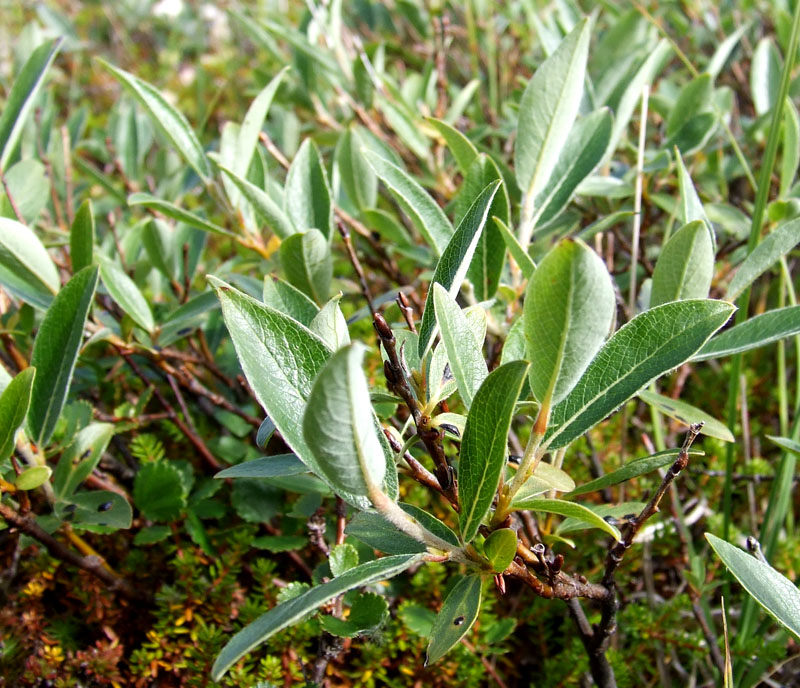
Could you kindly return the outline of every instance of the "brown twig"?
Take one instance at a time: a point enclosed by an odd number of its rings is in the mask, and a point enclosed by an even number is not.
[[[7,199],[15,216],[20,223],[25,224],[25,220],[18,207],[14,198],[10,191],[8,184],[2,169],[0,169],[0,182],[1,182]]]
[[[355,251],[351,237],[348,229],[341,221],[336,224],[344,242],[349,258],[358,278],[362,294],[366,301],[371,313],[376,312],[375,306],[363,268]]]
[[[421,464],[410,452],[406,451],[403,457],[407,464],[411,475],[416,481],[438,492],[449,499],[448,494],[443,490],[436,477]],[[402,445],[398,442],[394,435],[384,428],[384,433],[395,455],[402,449]],[[458,508],[457,502],[451,502],[454,508]]]
[[[102,559],[97,556],[81,556],[68,548],[40,527],[33,516],[23,516],[7,505],[0,503],[0,515],[12,526],[34,539],[45,547],[51,556],[55,558],[78,567],[97,577],[105,583],[111,591],[117,592],[132,600],[138,600],[143,599],[141,593],[137,592],[129,582],[113,573],[105,567]]]
[[[396,393],[403,399],[412,415],[418,434],[424,443],[436,466],[436,477],[443,492],[452,504],[458,504],[457,491],[453,475],[453,469],[449,464],[443,450],[440,430],[435,428],[429,428],[423,420],[423,415],[407,380],[396,349],[396,340],[392,331],[385,319],[378,313],[373,314],[373,324],[387,355],[387,360],[384,367],[388,388]]]

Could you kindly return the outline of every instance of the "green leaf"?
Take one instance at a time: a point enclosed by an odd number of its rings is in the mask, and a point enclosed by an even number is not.
[[[28,116],[35,103],[38,94],[44,82],[45,76],[62,44],[63,38],[59,37],[44,42],[33,51],[23,66],[7,94],[0,119],[0,170],[5,170],[9,160],[14,153]]]
[[[800,115],[791,100],[787,99],[785,103],[783,126],[782,151],[780,177],[779,197],[784,199],[788,196],[800,163]]]
[[[419,555],[398,555],[384,558],[362,564],[327,583],[317,586],[290,600],[271,609],[235,635],[222,650],[212,668],[212,680],[218,681],[239,659],[279,631],[298,622],[307,614],[317,609],[330,600],[349,590],[359,587],[373,584],[397,575],[419,561]]]
[[[609,145],[612,130],[613,118],[607,108],[602,108],[578,119],[574,124],[548,181],[535,200],[534,226],[544,225],[558,217],[568,204],[580,183],[589,176],[601,161]]]
[[[513,361],[497,368],[488,376],[476,394],[468,416],[461,447],[459,467],[459,497],[461,508],[459,515],[461,534],[464,542],[469,542],[474,538],[481,523],[491,504],[498,487],[500,475],[506,463],[508,435],[516,402],[528,369],[528,363],[523,361]]]
[[[210,222],[195,214],[185,210],[174,204],[156,197],[148,193],[136,192],[128,196],[127,202],[130,207],[138,205],[155,210],[170,218],[210,233],[225,236],[235,236],[233,233],[215,224]]]
[[[470,575],[462,578],[451,590],[434,622],[430,636],[431,640],[428,646],[425,667],[437,661],[453,648],[467,633],[477,619],[480,610],[481,598],[481,577],[477,575]]]
[[[430,195],[405,171],[374,151],[365,149],[363,152],[369,164],[428,243],[434,250],[437,255],[441,255],[453,234],[453,228],[443,211]]]
[[[565,496],[569,498],[596,491],[624,482],[628,480],[648,473],[673,463],[680,452],[676,449],[669,449],[632,461],[618,469],[577,487]],[[697,451],[690,451],[690,455],[701,455],[704,453]]]
[[[775,106],[780,88],[781,74],[782,70],[781,57],[776,46],[771,38],[765,37],[759,41],[753,53],[750,71],[750,78],[751,94],[756,114],[760,116],[767,114]]]
[[[90,265],[94,262],[95,221],[91,199],[85,199],[75,214],[70,230],[70,257],[73,274]]]
[[[615,526],[620,525],[617,520],[625,520],[637,516],[645,508],[646,504],[641,502],[628,502],[624,503],[611,505],[601,505],[591,504],[586,507],[607,522]],[[568,533],[591,528],[596,528],[597,526],[575,518],[566,518],[557,527],[555,533],[560,536]]]
[[[34,367],[29,367],[17,374],[8,384],[0,396],[0,463],[8,459],[14,448],[17,431],[24,422],[30,406],[32,388],[36,371]]]
[[[33,440],[41,447],[45,447],[54,430],[67,396],[81,345],[87,317],[92,304],[98,280],[98,270],[96,266],[90,266],[80,271],[63,287],[45,314],[34,341],[31,364],[37,371],[32,390],[31,405],[28,415],[28,425]]]
[[[5,173],[5,193],[0,192],[0,215],[15,218],[26,224],[34,225],[41,212],[48,203],[51,197],[51,184],[44,165],[36,159],[30,158],[23,158],[12,165]],[[13,199],[16,209],[12,208],[9,198]]]
[[[45,247],[34,233],[26,226],[12,219],[0,217],[0,284],[14,296],[40,309],[48,309],[60,287],[60,279],[56,268]]]
[[[400,530],[377,512],[363,511],[355,514],[347,524],[345,532],[373,548],[388,554],[406,554],[421,553],[426,551],[425,545]]]
[[[316,146],[311,139],[306,139],[297,152],[287,175],[284,191],[284,210],[297,230],[301,232],[312,229],[320,230],[326,241],[330,241],[333,231],[333,207],[327,175]]]
[[[450,124],[448,122],[431,117],[425,117],[426,121],[432,126],[445,142],[453,156],[460,171],[465,176],[470,166],[478,155],[478,151],[474,144],[463,134]]]
[[[477,244],[466,276],[473,286],[475,299],[479,302],[491,299],[496,293],[505,263],[504,241],[500,231],[493,222],[487,222]],[[458,194],[453,203],[456,221],[460,222],[473,201],[488,184],[503,178],[495,162],[487,154],[481,154],[475,160],[467,172]],[[495,216],[507,223],[510,216],[510,204],[506,187],[502,184],[489,209],[489,217]]]
[[[500,218],[494,217],[492,218],[502,237],[512,257],[519,267],[523,275],[526,279],[530,279],[534,272],[536,267],[533,261],[506,224]]]
[[[792,452],[796,454],[800,455],[800,443],[790,438],[767,435],[767,438],[785,450]]]
[[[295,228],[284,210],[274,201],[270,195],[244,178],[239,176],[225,166],[218,164],[220,169],[233,183],[252,207],[258,217],[265,222],[278,238],[284,239],[295,233]]]
[[[504,528],[493,531],[486,540],[484,544],[484,552],[494,572],[499,573],[505,571],[513,560],[516,554],[517,548],[517,532],[509,528]]]
[[[705,223],[698,219],[685,225],[672,236],[662,248],[653,273],[650,307],[673,301],[707,297],[714,272],[714,250],[710,234]]]
[[[133,280],[121,269],[109,260],[104,260],[100,266],[100,275],[106,289],[113,299],[132,320],[140,327],[150,333],[155,329],[155,325],[149,304]]]
[[[672,52],[672,47],[666,39],[661,39],[653,48],[639,68],[627,84],[617,106],[614,110],[615,116],[610,143],[604,161],[610,157],[617,148],[620,140],[627,129],[632,116],[641,101],[642,91],[644,85],[652,83],[660,70],[667,64]]]
[[[556,499],[532,498],[525,500],[515,500],[513,507],[517,510],[527,510],[560,515],[582,521],[593,527],[601,529],[619,541],[621,536],[617,528],[609,524],[600,516],[585,506],[572,502]]]
[[[401,503],[399,505],[402,510],[413,518],[428,531],[441,539],[457,548],[460,544],[457,535],[443,522],[426,511],[420,508],[410,504]]]
[[[49,466],[33,466],[25,469],[16,476],[14,483],[18,490],[25,491],[36,489],[46,482],[50,477],[52,471]]]
[[[223,315],[244,373],[259,402],[295,455],[316,474],[323,475],[313,453],[304,439],[302,428],[303,414],[315,379],[332,353],[327,345],[303,325],[277,310],[255,300],[214,277],[209,276],[209,280],[219,296],[223,311]],[[348,502],[365,509],[370,504],[367,500],[348,494],[339,494]]]
[[[359,562],[359,557],[357,549],[349,544],[340,544],[334,546],[331,550],[328,560],[331,571],[334,577],[340,576],[357,566]]]
[[[236,145],[236,156],[233,169],[234,174],[242,178],[246,176],[251,161],[259,140],[259,135],[274,97],[289,67],[286,66],[265,86],[251,104],[242,122],[238,135]]]
[[[567,473],[553,465],[542,461],[537,466],[533,475],[524,482],[515,496],[514,502],[524,500],[551,490],[568,493],[575,489],[575,483]]]
[[[378,190],[378,182],[376,174],[366,161],[362,150],[365,144],[359,132],[358,128],[350,127],[341,135],[335,151],[335,160],[340,182],[348,198],[356,208],[362,211],[373,207],[377,204]]]
[[[137,100],[147,113],[155,127],[159,129],[186,161],[205,183],[211,179],[211,168],[206,154],[184,115],[172,106],[162,94],[150,84],[127,72],[116,67],[101,59],[97,58],[102,67],[118,80],[123,87]]]
[[[563,40],[553,54],[541,64],[525,89],[519,107],[519,119],[514,154],[514,163],[519,187],[531,202],[536,199],[549,180],[561,154],[574,121],[578,113],[583,91],[590,36],[590,22],[584,17]]]
[[[523,315],[528,358],[532,363],[530,378],[532,391],[538,401],[548,408],[562,400],[576,384],[607,336],[615,314],[616,302],[612,282],[604,263],[595,252],[579,240],[563,240],[546,255],[529,281],[525,298]]]
[[[794,583],[766,563],[721,539],[707,532],[705,536],[715,553],[748,593],[780,624],[796,636],[800,638],[800,593]]]
[[[338,295],[329,300],[315,316],[309,324],[309,329],[326,342],[331,349],[335,351],[350,343],[349,333],[346,321],[339,305],[342,294]]]
[[[455,378],[463,403],[469,409],[475,394],[488,374],[481,347],[476,340],[461,309],[444,287],[437,283],[433,283],[435,313],[452,373]]]
[[[745,33],[750,27],[751,23],[745,23],[718,45],[706,68],[706,73],[710,74],[713,81],[720,74],[725,64],[735,48],[737,44]]]
[[[309,397],[303,421],[303,430],[306,442],[315,456],[320,472],[334,488],[356,495],[366,496],[382,486],[386,470],[386,461],[373,421],[367,381],[362,369],[365,347],[357,342],[337,352],[319,373]]]
[[[648,390],[643,390],[638,393],[638,397],[662,413],[687,425],[691,425],[700,422],[704,424],[700,432],[705,435],[716,438],[726,442],[735,442],[734,437],[730,430],[721,422],[703,411],[685,402],[667,397]]]
[[[172,464],[162,460],[144,463],[137,472],[134,482],[133,495],[134,503],[146,518],[155,521],[171,521],[177,519],[186,506],[186,497],[183,483],[179,469]]]
[[[726,330],[706,343],[691,360],[698,361],[728,356],[764,346],[775,342],[786,337],[800,333],[800,306],[791,306],[774,310],[752,317],[745,321]]]
[[[683,85],[667,117],[665,135],[669,138],[674,136],[686,123],[699,114],[712,111],[713,85],[711,75],[707,74],[702,74]]]
[[[126,529],[131,527],[132,519],[132,508],[125,498],[115,492],[103,490],[96,491],[92,490],[71,495],[68,500],[56,503],[55,511],[63,520],[67,520],[76,526],[81,525],[98,526],[115,529]]]
[[[768,270],[800,242],[800,219],[794,219],[780,225],[764,238],[760,242],[744,260],[737,270],[726,291],[725,299],[729,301],[735,301],[743,291]]]
[[[72,442],[62,454],[55,469],[53,484],[54,495],[57,499],[64,500],[68,499],[89,476],[98,464],[109,443],[115,432],[113,425],[108,423],[91,423],[76,434]]]
[[[307,472],[308,468],[302,461],[293,454],[282,454],[255,459],[230,467],[219,472],[214,475],[214,479],[243,478],[268,478],[289,476]]]
[[[443,286],[451,296],[455,297],[460,289],[488,216],[489,209],[501,182],[497,181],[486,187],[476,199],[462,220],[443,252],[435,269],[431,284],[437,283]],[[423,357],[434,335],[436,328],[435,310],[433,304],[433,289],[429,287],[419,332],[418,355]]]
[[[544,441],[546,446],[552,449],[565,446],[606,417],[653,380],[688,360],[697,352],[713,333],[727,321],[735,309],[731,304],[712,300],[689,300],[665,304],[641,313],[615,333],[599,352],[569,395],[553,409],[550,426]]]
[[[281,263],[289,283],[321,305],[328,300],[333,269],[330,246],[325,236],[318,229],[309,229],[308,231],[291,235],[280,244],[280,253]]]
[[[318,313],[320,309],[312,300],[297,288],[273,275],[264,276],[262,299],[265,304],[289,316],[307,327]]]
[[[681,151],[685,154],[689,154],[694,152],[701,148],[713,133],[717,125],[717,116],[713,113],[703,113],[693,117],[684,123],[678,131],[664,142],[664,148],[674,148]]]
[[[716,254],[716,239],[714,231],[695,188],[691,178],[684,164],[680,151],[676,148],[674,152],[677,160],[680,197],[680,203],[677,214],[680,221],[685,225],[695,221],[701,220],[705,223],[712,241],[712,253]]]
[[[341,637],[353,637],[377,629],[389,615],[389,606],[385,598],[375,593],[366,592],[358,594],[352,603],[349,614],[346,620],[328,615],[321,616],[320,621],[323,629],[332,634]]]

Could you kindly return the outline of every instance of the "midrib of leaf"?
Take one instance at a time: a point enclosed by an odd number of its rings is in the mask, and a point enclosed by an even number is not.
[[[569,323],[571,322],[573,306],[573,298],[575,287],[574,274],[571,274],[568,296],[566,306],[566,312],[564,322],[567,324],[562,329],[556,364],[545,399],[541,401],[542,405],[541,408],[546,409],[549,417],[550,403],[557,382],[560,375],[563,359],[569,332]],[[570,268],[570,272],[573,273],[575,266],[574,261]]]
[[[546,438],[543,443],[544,448],[549,447],[558,437],[568,427],[601,397],[608,395],[632,377],[653,359],[660,355],[662,351],[671,347],[674,337],[670,337],[668,340],[664,340],[658,348],[653,350],[649,356],[627,371],[623,376],[618,378],[610,385],[600,390],[577,410],[568,417],[551,436]],[[679,332],[682,336],[691,331],[699,325],[694,325]],[[572,391],[561,403],[565,403],[578,388],[582,379]],[[644,381],[643,386],[648,382]]]

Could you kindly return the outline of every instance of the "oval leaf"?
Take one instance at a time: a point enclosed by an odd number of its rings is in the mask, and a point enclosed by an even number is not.
[[[714,272],[714,251],[711,237],[706,225],[703,221],[696,220],[681,227],[663,246],[653,273],[650,308],[672,301],[707,297]]]
[[[351,589],[372,584],[395,576],[419,561],[419,555],[395,555],[361,564],[327,583],[317,586],[290,600],[271,609],[236,634],[221,651],[212,668],[212,680],[218,681],[239,659],[279,631],[299,621],[309,613],[314,611],[330,600]]]
[[[246,461],[214,474],[214,479],[243,478],[268,478],[289,476],[307,472],[308,468],[295,454],[283,454]]]
[[[486,223],[489,209],[501,183],[497,181],[486,187],[476,199],[462,220],[443,252],[435,270],[430,284],[440,283],[453,298],[459,292],[482,231]],[[419,332],[418,354],[422,359],[436,331],[436,322],[433,301],[433,289],[429,287]]]
[[[138,192],[130,195],[127,199],[128,205],[134,206],[138,205],[155,210],[175,220],[210,233],[226,236],[235,236],[233,233],[215,224],[210,222],[195,214],[185,210],[174,204],[143,192]]]
[[[640,476],[673,463],[677,457],[679,452],[676,448],[656,453],[650,456],[635,460],[616,470],[584,484],[571,491],[565,496],[572,497],[603,489],[626,481],[632,478]],[[704,453],[697,451],[689,451],[690,455],[701,455]]]
[[[323,475],[313,453],[307,444],[303,434],[303,414],[315,379],[332,353],[324,342],[297,321],[275,309],[265,305],[209,275],[209,281],[215,289],[222,305],[223,316],[245,376],[263,409],[272,420],[286,443],[299,459],[315,473]],[[368,500],[348,494],[339,494],[348,502],[362,508],[370,506]]]
[[[529,282],[524,303],[524,324],[528,358],[532,363],[530,378],[532,390],[536,399],[549,408],[564,398],[575,385],[604,341],[611,327],[615,312],[616,304],[612,282],[604,263],[594,251],[579,240],[564,240],[548,253],[537,268]]]
[[[614,411],[653,380],[690,359],[714,333],[729,319],[735,308],[726,302],[710,300],[689,300],[665,304],[641,313],[615,333],[599,352],[571,393],[553,409],[550,428],[543,441],[550,449],[565,446]]]
[[[36,371],[34,367],[29,367],[17,374],[8,384],[0,397],[0,463],[9,458],[14,448],[17,431],[24,422],[30,405],[32,388]]]
[[[58,271],[44,246],[35,234],[26,226],[12,219],[0,217],[0,284],[14,296],[38,308],[47,309],[61,286]]]
[[[580,183],[591,174],[601,161],[610,142],[613,119],[608,108],[603,108],[577,120],[571,130],[549,180],[535,200],[534,226],[543,225],[555,219],[564,209],[571,199]]]
[[[137,286],[129,276],[115,264],[105,259],[100,267],[100,275],[106,289],[114,300],[131,319],[140,327],[150,333],[154,331],[155,325],[151,309],[147,301]]]
[[[730,443],[735,441],[733,434],[723,423],[699,409],[687,403],[647,390],[643,390],[638,394],[639,398],[655,408],[662,413],[687,425],[703,422],[701,433]]]
[[[619,541],[621,537],[618,529],[608,523],[600,516],[590,509],[577,503],[556,499],[532,498],[525,500],[515,500],[513,508],[517,510],[523,509],[560,515],[582,521],[593,527],[603,530]]]
[[[63,408],[69,389],[83,337],[86,320],[92,304],[98,280],[98,270],[96,266],[90,266],[77,273],[61,290],[46,313],[34,341],[31,364],[38,372],[32,388],[31,406],[28,415],[28,424],[32,439],[43,448],[50,438]]]
[[[509,528],[504,528],[492,532],[486,540],[484,544],[484,552],[491,565],[494,572],[499,573],[503,572],[508,567],[515,557],[517,549],[517,533],[513,530]]]
[[[433,283],[434,304],[436,316],[452,373],[455,378],[459,392],[466,408],[469,409],[475,394],[488,374],[485,360],[481,348],[478,344],[470,328],[466,317],[456,302],[440,284]]]
[[[93,263],[94,259],[95,222],[92,204],[87,198],[81,205],[76,213],[70,229],[70,257],[73,274]]]
[[[783,256],[793,249],[800,241],[800,219],[794,219],[779,226],[763,239],[744,260],[737,270],[726,291],[725,300],[735,301],[741,293],[759,277],[769,269]]]
[[[481,523],[492,502],[498,486],[500,475],[506,463],[508,435],[516,402],[528,369],[527,361],[513,361],[497,368],[486,379],[476,394],[468,416],[461,447],[458,478],[461,509],[459,515],[461,534],[465,543],[474,538]]]
[[[477,575],[469,575],[461,579],[451,590],[433,624],[425,663],[425,667],[437,661],[453,648],[468,632],[476,620],[480,611],[481,595],[481,577]]]
[[[770,344],[789,336],[800,334],[800,306],[791,306],[767,312],[753,317],[740,324],[730,328],[706,343],[692,359],[697,361],[728,356],[746,351]]]
[[[541,64],[525,89],[519,107],[519,121],[514,153],[514,163],[519,187],[531,201],[536,198],[550,178],[578,113],[583,91],[590,36],[589,19],[582,19],[560,44],[554,53]],[[528,241],[521,241],[524,247]]]
[[[334,488],[357,495],[367,496],[373,489],[380,489],[386,472],[386,463],[373,421],[367,381],[362,369],[365,347],[358,342],[338,351],[319,373],[311,391],[303,420],[303,431],[306,442],[315,455],[320,472]]]
[[[768,564],[745,552],[739,548],[709,533],[705,533],[706,538],[714,551],[728,569],[751,596],[774,618],[783,626],[800,639],[800,592],[792,582]]]
[[[28,116],[44,81],[46,75],[64,39],[59,37],[44,42],[32,52],[20,71],[7,95],[0,118],[0,170],[5,170],[9,160],[14,153]]]
[[[320,231],[328,242],[331,238],[333,230],[333,208],[327,174],[321,160],[318,149],[311,139],[306,139],[298,150],[288,172],[284,192],[284,210],[297,230],[302,232],[313,228]]]
[[[99,63],[139,102],[150,117],[153,124],[161,131],[205,183],[210,180],[211,174],[210,164],[202,147],[184,115],[171,105],[163,95],[151,85],[135,76],[98,58]]]
[[[369,164],[428,243],[434,250],[440,256],[447,246],[453,232],[453,227],[440,207],[428,193],[405,171],[374,151],[364,149],[364,154]]]
[[[318,304],[324,304],[328,299],[333,269],[330,245],[324,235],[318,229],[311,229],[305,232],[293,234],[282,242],[280,248],[281,263],[289,283],[311,298]]]
[[[18,490],[26,491],[36,489],[46,482],[50,478],[51,470],[49,466],[35,466],[24,469],[15,479],[15,485]]]

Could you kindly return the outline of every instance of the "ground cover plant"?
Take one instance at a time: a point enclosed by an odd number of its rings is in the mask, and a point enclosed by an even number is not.
[[[0,557],[0,683],[10,686],[331,686],[794,685],[800,629],[794,487],[800,440],[800,315],[794,277],[800,240],[800,118],[797,112],[800,5],[546,2],[484,3],[371,2],[189,3],[34,3],[2,7],[0,131]]]

